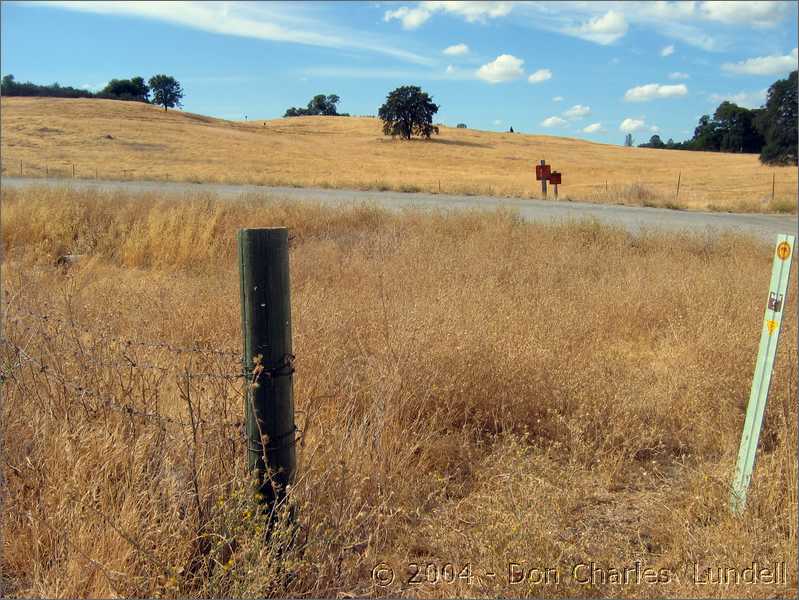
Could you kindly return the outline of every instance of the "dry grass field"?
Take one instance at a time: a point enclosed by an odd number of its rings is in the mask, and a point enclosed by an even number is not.
[[[772,260],[770,246],[738,235],[633,234],[587,222],[547,225],[523,223],[511,213],[392,214],[367,206],[331,208],[250,197],[224,202],[209,196],[163,197],[34,189],[2,191],[3,406],[2,594],[9,596],[79,597],[398,596],[421,597],[795,597],[797,590],[797,462],[796,295],[791,291],[748,509],[742,519],[728,512],[728,494],[752,376]],[[277,553],[290,529],[285,525],[265,544],[244,474],[241,388],[237,353],[241,334],[235,232],[238,227],[290,226],[291,264],[299,472],[289,495],[300,528],[290,549]],[[72,110],[86,110],[87,121],[47,114],[57,145],[9,147],[156,169],[155,155],[130,144],[163,144],[164,167],[181,165],[185,177],[212,177],[256,163],[233,160],[270,139],[266,156],[299,157],[310,142],[280,131],[320,127],[306,137],[321,141],[352,126],[354,146],[375,148],[376,162],[405,149],[366,132],[371,122],[358,120],[275,122],[263,129],[151,112],[144,121],[111,119],[114,110],[148,111],[147,107],[113,103],[105,116],[91,117],[93,104],[62,102]],[[534,154],[539,139],[446,131],[438,145],[474,158],[487,148],[455,145],[469,140]],[[20,130],[33,102],[4,102],[4,143],[39,140],[44,117]],[[751,567],[787,565],[786,582],[716,583],[718,569]],[[308,178],[335,178],[331,139]],[[749,157],[691,155],[698,173],[712,164],[748,164]],[[513,584],[507,579],[511,562],[521,565],[532,577]],[[573,147],[610,155],[624,150],[574,142]],[[657,569],[658,583],[636,578],[635,567]],[[375,567],[394,568],[394,580],[374,580]],[[53,264],[66,253],[85,255],[72,266]],[[113,133],[114,141],[87,140],[88,130]],[[172,146],[193,126],[191,146]],[[628,149],[630,165],[637,156],[672,156]],[[348,164],[341,172],[377,174]],[[162,138],[143,133],[158,122]],[[540,584],[535,569],[553,569]],[[621,584],[610,569],[629,572]],[[224,149],[210,141],[230,138]]]
[[[136,103],[102,100],[34,98],[2,98],[2,173],[18,176],[21,162],[24,176],[71,176],[74,163],[77,177],[109,179],[145,179],[369,189],[539,198],[542,194],[534,176],[534,165],[543,158],[564,174],[559,199],[738,212],[797,212],[797,168],[761,166],[757,156],[628,148],[560,137],[497,133],[441,127],[441,134],[428,142],[391,140],[382,135],[380,120],[365,118],[308,117],[250,122],[233,122]],[[775,201],[771,201],[772,175],[775,179]],[[679,197],[675,198],[678,173],[681,179]]]

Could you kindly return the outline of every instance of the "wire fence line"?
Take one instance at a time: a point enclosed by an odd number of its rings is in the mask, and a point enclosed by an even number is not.
[[[180,181],[180,178],[171,178],[169,173],[158,172],[158,170],[145,167],[131,168],[116,168],[100,167],[66,160],[38,161],[5,158],[0,163],[0,171],[3,175],[23,177],[46,178],[66,178],[104,180],[131,180],[142,179],[170,181]]]
[[[96,415],[105,410],[157,422],[162,429],[168,426],[198,426],[237,430],[244,435],[243,420],[239,415],[232,423],[228,418],[227,403],[242,399],[249,383],[241,361],[242,353],[233,350],[208,348],[209,342],[197,342],[185,347],[166,342],[113,336],[60,315],[39,313],[19,308],[11,315],[4,315],[0,342],[5,360],[0,360],[0,382],[7,383],[15,382],[25,393],[32,393],[31,385],[46,385],[52,396],[51,379],[70,392],[88,415]],[[166,378],[174,378],[179,394],[189,405],[192,423],[163,414],[158,410],[159,390]],[[215,412],[213,418],[200,418],[190,404],[201,402],[196,390],[191,392],[192,382],[200,386],[205,395],[224,405],[223,415]],[[144,390],[148,391],[156,408],[136,406],[134,396],[145,396]],[[153,353],[168,360],[167,364],[159,364],[153,360]],[[85,334],[85,339],[68,336],[69,332]],[[177,356],[188,360],[186,364],[175,364]],[[79,370],[79,375],[69,375],[68,370]],[[239,363],[235,369],[231,363],[235,357]],[[204,366],[200,369],[193,368],[198,361]],[[139,357],[137,352],[147,352],[147,357]],[[203,389],[202,381],[212,385]]]
[[[102,341],[117,343],[124,346],[136,346],[148,348],[161,349],[178,354],[206,354],[241,359],[242,352],[231,348],[211,348],[217,344],[206,340],[192,342],[190,346],[180,346],[164,341],[145,340],[140,338],[125,338],[102,333],[95,329],[79,323],[72,319],[51,314],[38,313],[22,308],[15,308],[16,315],[12,316],[4,315],[5,320],[19,322],[26,318],[35,319],[47,323],[54,323],[66,326],[90,335],[100,334]]]

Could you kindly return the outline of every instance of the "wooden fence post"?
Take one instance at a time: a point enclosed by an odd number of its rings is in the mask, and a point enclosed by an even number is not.
[[[23,162],[24,161],[20,160],[20,177],[22,177],[23,173]]]
[[[295,429],[293,398],[293,366],[289,277],[288,228],[239,229],[238,240],[245,375],[248,383],[245,400],[245,424],[247,440],[247,467],[270,510],[285,497],[286,486],[292,482],[296,471]]]
[[[678,179],[675,197],[675,203],[676,203],[678,198],[680,186],[681,175],[681,171],[679,172],[678,173]]]
[[[74,162],[72,165],[72,174],[73,180],[76,176],[76,170]]]
[[[771,200],[772,204],[774,203],[775,195],[775,173],[773,173],[772,176],[772,187]]]
[[[545,199],[546,199],[547,195],[547,179],[543,176],[541,181],[542,189],[542,193]],[[541,160],[539,164],[543,167],[545,164],[545,160]]]

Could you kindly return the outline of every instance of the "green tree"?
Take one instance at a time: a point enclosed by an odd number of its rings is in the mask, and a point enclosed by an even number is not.
[[[87,90],[64,86],[57,83],[49,85],[38,85],[28,81],[23,83],[16,81],[13,75],[9,74],[2,78],[0,85],[0,92],[3,96],[56,97],[79,98],[92,98],[96,96],[93,93]]]
[[[799,138],[797,131],[797,121],[799,114],[797,107],[797,72],[795,69],[788,78],[777,81],[769,87],[765,108],[761,111],[756,120],[756,124],[764,139],[764,144],[760,156],[761,163],[770,164],[798,164],[797,145]]]
[[[284,117],[309,116],[350,116],[346,113],[337,113],[337,105],[340,101],[340,97],[334,93],[329,95],[317,94],[308,103],[306,108],[300,108],[292,107],[286,110]]]
[[[655,134],[650,138],[649,142],[641,144],[637,147],[644,148],[653,148],[662,149],[667,147],[663,142],[659,135]]]
[[[763,145],[763,137],[755,126],[755,118],[758,112],[737,105],[728,101],[724,101],[719,106],[713,116],[716,137],[718,141],[718,150],[725,152],[747,152],[752,153],[760,151]]]
[[[178,107],[182,106],[181,100],[184,95],[184,93],[179,82],[173,77],[161,74],[150,77],[148,84],[153,94],[153,103],[159,105],[163,106],[165,111],[170,107]]]
[[[634,143],[634,141],[633,137],[631,133],[627,133],[625,137],[624,147],[632,147]]]
[[[378,116],[383,122],[383,129],[384,135],[399,136],[404,139],[409,139],[414,135],[430,139],[432,133],[439,134],[439,129],[432,124],[433,115],[438,112],[439,106],[433,103],[429,95],[421,90],[419,86],[402,86],[389,93],[385,102],[379,109]]]
[[[150,89],[145,83],[142,77],[134,77],[128,80],[124,79],[112,79],[98,95],[118,99],[148,102],[149,98]]]
[[[8,74],[3,76],[0,85],[0,94],[5,95],[13,95],[13,93],[17,84],[13,75],[14,74]]]
[[[694,135],[691,141],[691,148],[697,150],[702,150],[719,151],[721,142],[721,132],[718,131],[717,124],[711,119],[709,115],[702,115],[697,126],[694,131]]]

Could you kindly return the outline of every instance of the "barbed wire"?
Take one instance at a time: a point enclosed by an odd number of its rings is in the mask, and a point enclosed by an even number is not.
[[[207,354],[241,359],[242,352],[227,348],[215,349],[201,346],[214,343],[209,341],[196,341],[189,347],[183,347],[164,341],[145,340],[133,338],[125,338],[102,333],[88,326],[66,318],[49,314],[36,313],[22,308],[15,308],[15,312],[21,314],[12,316],[4,315],[4,320],[18,322],[23,321],[22,315],[45,322],[60,324],[90,335],[99,335],[104,341],[111,341],[124,346],[137,346],[164,350],[178,354]]]
[[[6,338],[0,339],[0,343],[9,347],[15,352],[19,360],[13,368],[21,367],[23,360],[31,363],[37,366],[40,372],[50,374],[66,387],[79,394],[81,398],[88,397],[96,398],[100,402],[102,407],[120,413],[138,417],[157,420],[162,423],[168,423],[181,426],[187,426],[184,422],[158,413],[143,411],[136,408],[131,405],[119,402],[113,393],[102,393],[84,384],[68,379],[54,370],[49,368],[47,364],[31,355],[28,351]],[[233,423],[227,423],[211,422],[206,419],[200,419],[198,422],[205,426],[210,424],[230,428],[243,428],[243,422]],[[0,369],[0,378],[4,381],[12,375]],[[236,376],[243,378],[243,373]]]

